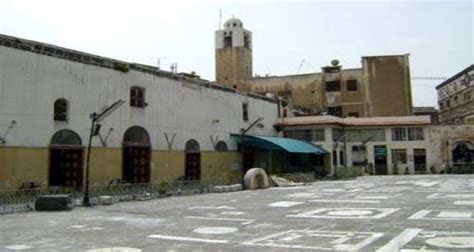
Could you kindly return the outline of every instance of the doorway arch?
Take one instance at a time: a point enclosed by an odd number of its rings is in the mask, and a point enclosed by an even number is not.
[[[50,142],[49,151],[50,160],[49,165],[49,186],[58,186],[71,187],[79,190],[82,186],[83,180],[83,152],[84,148],[82,145],[82,141],[79,135],[74,131],[67,129],[63,129],[56,132],[52,137]]]
[[[151,149],[150,138],[148,132],[143,128],[139,126],[132,126],[125,131],[123,138],[123,168],[122,179],[130,183],[150,183],[150,171]]]
[[[185,146],[185,179],[188,180],[200,180],[201,178],[201,166],[200,162],[201,160],[201,156],[199,144],[196,140],[192,139],[188,140]]]
[[[466,164],[473,163],[474,161],[474,149],[471,143],[467,141],[463,141],[455,144],[454,144],[452,152],[452,159],[454,164]]]

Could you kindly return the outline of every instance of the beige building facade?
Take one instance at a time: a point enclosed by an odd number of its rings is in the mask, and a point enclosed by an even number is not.
[[[321,72],[282,76],[252,77],[251,61],[252,55],[251,47],[236,47],[222,48],[225,34],[231,32],[227,26],[235,19],[230,19],[226,24],[225,28],[216,32],[216,82],[235,88],[264,95],[270,94],[281,97],[292,108],[301,108],[306,111],[317,114],[328,114],[343,117],[402,116],[411,115],[412,107],[412,101],[409,62],[409,55],[366,56],[361,58],[362,66],[356,69],[344,69],[336,59],[328,66],[321,67]],[[238,20],[237,27],[242,22]],[[249,34],[248,30],[243,30]]]
[[[467,123],[467,119],[474,117],[474,65],[471,65],[453,76],[436,87],[438,97],[439,113],[439,122],[444,125],[461,124]]]
[[[326,173],[334,173],[337,167],[359,167],[374,175],[406,174],[428,173],[433,163],[430,139],[430,118],[426,116],[378,117],[366,118],[343,118],[332,116],[300,116],[302,117],[281,118],[277,124],[278,128],[285,137],[306,141],[323,148],[329,152],[328,157],[325,161]]]

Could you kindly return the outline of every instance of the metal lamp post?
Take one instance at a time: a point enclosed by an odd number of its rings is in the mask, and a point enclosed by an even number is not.
[[[83,205],[87,207],[91,206],[89,194],[89,168],[91,148],[92,137],[98,135],[101,126],[99,123],[122,105],[126,101],[122,100],[119,100],[107,107],[100,113],[95,112],[90,115],[91,121],[91,126],[88,145],[87,152],[85,172],[85,177],[84,194]]]
[[[244,137],[246,133],[250,130],[258,123],[264,119],[263,117],[259,117],[249,126],[245,129],[241,129],[240,139],[241,145],[241,149],[242,155],[241,159],[242,165],[242,171],[245,169],[244,164],[245,159],[244,155],[245,155],[244,141]]]

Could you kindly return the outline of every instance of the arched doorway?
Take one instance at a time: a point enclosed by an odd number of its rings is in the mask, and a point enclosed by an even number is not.
[[[82,141],[79,135],[73,131],[68,129],[64,129],[56,132],[52,137],[50,143],[50,148],[49,183],[50,186],[60,186],[71,187],[78,189],[82,186],[83,176],[83,150]]]
[[[148,183],[150,180],[150,170],[151,148],[150,140],[148,132],[143,128],[139,126],[132,126],[126,130],[123,139],[123,180],[124,180],[130,183]]]
[[[191,139],[186,143],[185,150],[185,179],[188,180],[200,180],[201,176],[200,157],[200,152],[199,143],[195,140]]]
[[[454,164],[469,164],[474,162],[474,148],[470,148],[472,147],[470,143],[466,142],[460,142],[455,145],[452,152],[452,159]]]

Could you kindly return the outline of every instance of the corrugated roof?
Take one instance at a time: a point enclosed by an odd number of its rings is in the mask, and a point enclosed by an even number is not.
[[[325,115],[327,116],[313,116],[297,117],[281,118],[276,125],[279,126],[285,126],[308,125],[315,125],[332,124],[344,126],[386,126],[409,125],[427,125],[431,124],[430,116],[407,116],[385,117],[377,117],[355,118],[356,117],[340,118],[340,117]]]
[[[244,135],[243,139],[245,146],[250,147],[273,151],[278,150],[282,150],[286,151],[290,153],[302,153],[323,154],[328,152],[322,148],[307,142],[289,138],[274,137],[264,136],[260,136]],[[240,135],[236,134],[231,135],[237,138],[235,139],[240,142],[241,140]]]

